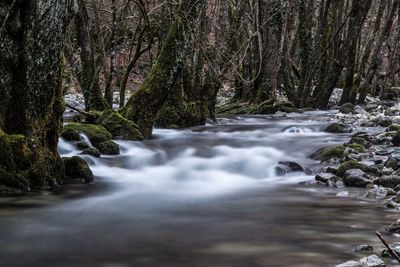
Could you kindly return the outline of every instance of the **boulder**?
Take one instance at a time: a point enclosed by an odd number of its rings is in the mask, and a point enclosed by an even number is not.
[[[87,183],[93,182],[94,178],[93,174],[88,165],[86,161],[81,158],[77,156],[73,156],[75,157],[63,158],[65,168],[65,172],[66,180],[71,179],[69,180],[79,179],[83,180]]]
[[[326,129],[325,132],[332,133],[344,133],[348,132],[344,124],[340,123],[334,123],[330,124]]]
[[[378,257],[378,256],[374,254],[367,257],[360,259],[360,263],[367,267],[382,267],[386,266],[383,260]]]
[[[365,172],[359,169],[350,169],[345,172],[343,178],[344,185],[348,187],[365,187],[372,182],[371,179],[368,178]]]
[[[396,186],[400,185],[400,176],[395,175],[392,175],[388,176],[384,176],[377,178],[374,182],[374,184],[385,187],[392,188],[396,188]]]
[[[97,146],[97,148],[101,154],[110,155],[117,155],[120,153],[119,146],[119,145],[114,142],[109,140],[101,143]]]
[[[365,252],[369,253],[373,251],[373,247],[369,245],[365,244],[360,245],[356,246],[353,250],[353,252],[358,253],[367,253]]]
[[[84,149],[81,154],[86,155],[90,155],[96,157],[100,157],[101,155],[100,151],[97,148],[91,147]]]
[[[355,107],[352,103],[347,103],[343,104],[340,108],[340,112],[341,112],[345,114],[347,114],[352,113]]]
[[[61,135],[62,137],[65,132],[73,132],[82,133],[86,135],[90,141],[95,147],[101,143],[107,141],[111,140],[112,136],[111,133],[106,130],[103,126],[91,124],[77,123],[71,123],[66,125],[65,124],[63,132]]]
[[[311,157],[312,159],[319,160],[324,162],[334,160],[338,160],[345,157],[346,153],[345,152],[346,148],[343,146],[336,146],[334,147],[328,147],[322,148],[312,154]]]

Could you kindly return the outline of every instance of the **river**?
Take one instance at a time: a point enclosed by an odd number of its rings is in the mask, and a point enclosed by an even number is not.
[[[121,155],[96,158],[84,156],[96,176],[96,182],[92,185],[68,186],[65,191],[56,194],[46,193],[35,197],[0,199],[0,266],[118,267],[133,266],[183,267],[332,266],[362,256],[351,253],[353,247],[364,243],[373,245],[378,254],[382,246],[373,233],[398,218],[397,212],[383,208],[383,202],[359,198],[360,191],[356,189],[335,189],[317,185],[305,185],[298,182],[313,180],[313,176],[300,172],[279,176],[274,171],[280,161],[295,161],[311,171],[321,167],[318,162],[309,159],[310,154],[323,146],[341,144],[349,138],[347,134],[337,135],[322,132],[333,116],[333,112],[309,112],[302,114],[293,114],[285,118],[262,116],[220,118],[217,123],[210,123],[206,126],[180,130],[166,130],[156,129],[152,140],[141,142],[118,141],[121,147]],[[59,151],[64,156],[77,155],[78,151],[72,145],[60,140]],[[344,190],[349,192],[349,197],[337,197],[337,193]],[[390,241],[395,241],[396,236],[385,236]]]

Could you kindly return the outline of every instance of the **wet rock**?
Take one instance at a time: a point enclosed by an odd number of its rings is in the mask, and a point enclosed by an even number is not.
[[[348,261],[341,264],[335,266],[337,267],[363,267],[363,266],[360,262],[354,261]]]
[[[352,103],[347,103],[343,104],[340,108],[340,112],[345,113],[343,114],[348,114],[352,112],[353,112],[353,111],[355,107]]]
[[[78,130],[74,129],[66,129],[61,133],[61,137],[67,141],[80,141],[80,134]]]
[[[78,123],[71,123],[66,125],[65,124],[64,129],[62,135],[62,137],[65,132],[69,132],[73,131],[79,133],[77,134],[82,133],[86,135],[89,139],[91,143],[95,146],[103,142],[111,140],[112,136],[105,128],[99,125],[88,124]]]
[[[400,131],[400,125],[398,124],[392,124],[385,130],[388,132],[389,132],[396,131],[394,132]]]
[[[97,147],[101,154],[108,155],[117,155],[120,153],[119,146],[119,145],[112,141],[107,141],[100,143]]]
[[[77,156],[73,157],[67,158],[63,158],[65,169],[66,180],[67,179],[78,179],[83,180],[87,183],[91,182],[95,179],[94,178],[93,174],[88,165],[86,161],[81,158]]]
[[[344,185],[342,179],[333,174],[329,173],[321,173],[316,175],[315,180],[320,182],[328,186],[333,187],[340,188],[344,187]]]
[[[349,196],[349,192],[347,191],[342,191],[338,193],[335,195],[338,197],[348,197]]]
[[[363,171],[363,172],[375,175],[379,175],[379,171],[373,166],[369,166],[363,163],[355,161],[347,161],[343,163],[342,163],[339,168],[337,172],[337,175],[341,177],[344,176],[346,171],[352,169],[358,169]]]
[[[351,169],[346,171],[343,177],[343,181],[346,187],[365,187],[372,182],[371,179],[367,178],[366,176],[367,176],[365,172],[359,169]]]
[[[361,262],[364,266],[373,267],[382,267],[386,266],[383,260],[378,257],[378,256],[374,254],[367,257],[360,259],[360,264]]]
[[[340,123],[334,123],[330,125],[326,128],[325,132],[332,133],[344,133],[348,132],[344,124]]]
[[[400,183],[400,176],[394,175],[390,175],[392,176],[384,176],[377,178],[374,182],[374,184],[385,187],[392,188],[396,188]]]
[[[368,141],[365,137],[353,136],[349,142],[349,144],[358,144],[364,146],[364,147],[368,145],[369,143],[369,139]]]
[[[387,116],[393,116],[400,115],[400,112],[398,108],[394,107],[390,107],[386,109],[384,113]]]
[[[365,244],[360,245],[356,246],[353,250],[353,252],[358,253],[364,253],[368,252],[369,253],[373,251],[373,247],[369,245]]]
[[[85,142],[79,142],[75,145],[77,145],[78,149],[83,150],[90,148],[90,145]]]
[[[90,155],[98,158],[99,156],[100,158],[101,154],[99,150],[93,147],[89,147],[89,148],[84,149],[81,154],[86,155]]]
[[[400,204],[396,203],[395,201],[389,200],[389,201],[385,203],[385,207],[392,209],[396,209],[400,207]]]
[[[392,140],[392,144],[395,146],[400,146],[400,132],[395,132],[397,133],[393,136]]]
[[[354,107],[353,114],[369,115],[369,113],[364,109],[360,106],[359,107],[358,105]]]
[[[389,158],[384,164],[384,166],[388,168],[393,168],[391,169],[395,170],[399,169],[399,161],[397,159],[393,158]]]
[[[385,228],[388,232],[395,233],[400,233],[400,219],[398,219],[398,220],[394,222],[390,225]]]
[[[278,166],[275,168],[277,176],[278,175],[285,175],[292,172],[306,172],[304,168],[299,164],[295,162],[285,161],[280,161]]]
[[[19,189],[15,188],[8,187],[4,185],[0,185],[0,197],[14,197],[19,196],[23,194],[23,191]]]
[[[393,193],[392,192],[390,189],[383,187],[375,185],[374,186],[372,189],[368,190],[366,194],[365,193],[364,197],[367,198],[384,199],[385,198],[389,195]]]
[[[328,161],[337,161],[340,159],[345,157],[346,153],[345,154],[346,148],[343,146],[337,146],[333,147],[327,147],[320,149],[311,155],[311,158],[325,162]]]

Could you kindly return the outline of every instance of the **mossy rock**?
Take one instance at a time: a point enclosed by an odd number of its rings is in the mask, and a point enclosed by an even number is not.
[[[14,197],[23,195],[23,191],[19,189],[15,188],[12,188],[4,185],[0,185],[0,197]]]
[[[400,146],[400,131],[397,131],[393,136],[392,140],[392,144],[395,146]]]
[[[2,170],[0,170],[0,185],[4,185],[4,186],[17,189],[21,189],[26,191],[29,190],[29,180],[24,176],[23,175],[16,172],[10,172]]]
[[[337,174],[338,176],[343,177],[343,176],[347,170],[354,169],[359,169],[366,173],[374,174],[374,175],[378,174],[378,172],[375,168],[371,167],[359,162],[355,161],[347,161],[343,163],[342,163],[339,168]]]
[[[345,125],[341,123],[334,123],[330,124],[326,129],[325,132],[332,133],[346,133],[347,131]]]
[[[340,113],[341,112],[345,114],[348,114],[352,112],[353,112],[355,106],[353,105],[355,104],[350,103],[346,103],[342,105],[340,109]]]
[[[98,157],[97,158],[101,156],[101,155],[100,151],[97,148],[91,147],[84,149],[81,154],[84,155],[90,155],[94,157]]]
[[[352,137],[349,142],[349,144],[358,144],[364,146],[365,146],[369,143],[368,142],[365,138],[354,136],[356,137]]]
[[[345,157],[346,156],[345,154],[346,148],[343,146],[337,146],[333,147],[328,147],[322,148],[317,151],[311,155],[311,158],[325,162],[325,161],[329,161],[333,159],[340,159]]]
[[[103,126],[99,125],[89,124],[75,123],[71,123],[69,124],[64,126],[64,131],[62,132],[69,131],[76,131],[76,132],[85,134],[89,139],[92,144],[97,147],[100,143],[111,140],[112,138],[112,134],[106,130]]]
[[[362,153],[366,151],[366,149],[363,145],[355,143],[353,143],[346,146],[354,150],[359,153]]]
[[[72,129],[63,129],[65,130],[61,133],[61,137],[67,141],[80,141],[80,132],[78,130]]]
[[[398,124],[391,124],[387,129],[386,131],[388,132],[397,131],[395,132],[400,131],[400,125]]]
[[[86,161],[81,158],[77,156],[72,157],[64,158],[63,159],[65,167],[65,171],[66,179],[70,179],[73,180],[78,179],[83,180],[87,183],[93,182],[94,178],[93,174],[88,165]]]
[[[137,125],[132,121],[125,118],[117,112],[111,111],[106,111],[101,113],[96,120],[96,124],[103,126],[107,131],[111,133],[114,139],[127,140],[133,141],[145,139],[139,130]]]
[[[102,143],[100,143],[97,147],[101,154],[108,155],[118,155],[120,152],[119,145],[112,141],[106,141]]]

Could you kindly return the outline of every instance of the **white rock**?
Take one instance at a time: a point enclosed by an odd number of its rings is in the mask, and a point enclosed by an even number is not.
[[[378,256],[374,254],[367,257],[362,258],[360,261],[364,266],[373,267],[382,267],[386,266],[383,260],[378,257]]]
[[[360,267],[364,266],[359,262],[355,261],[348,261],[341,264],[335,266],[337,267]]]
[[[342,191],[338,193],[337,192],[336,196],[341,197],[348,197],[349,194],[348,191]]]

